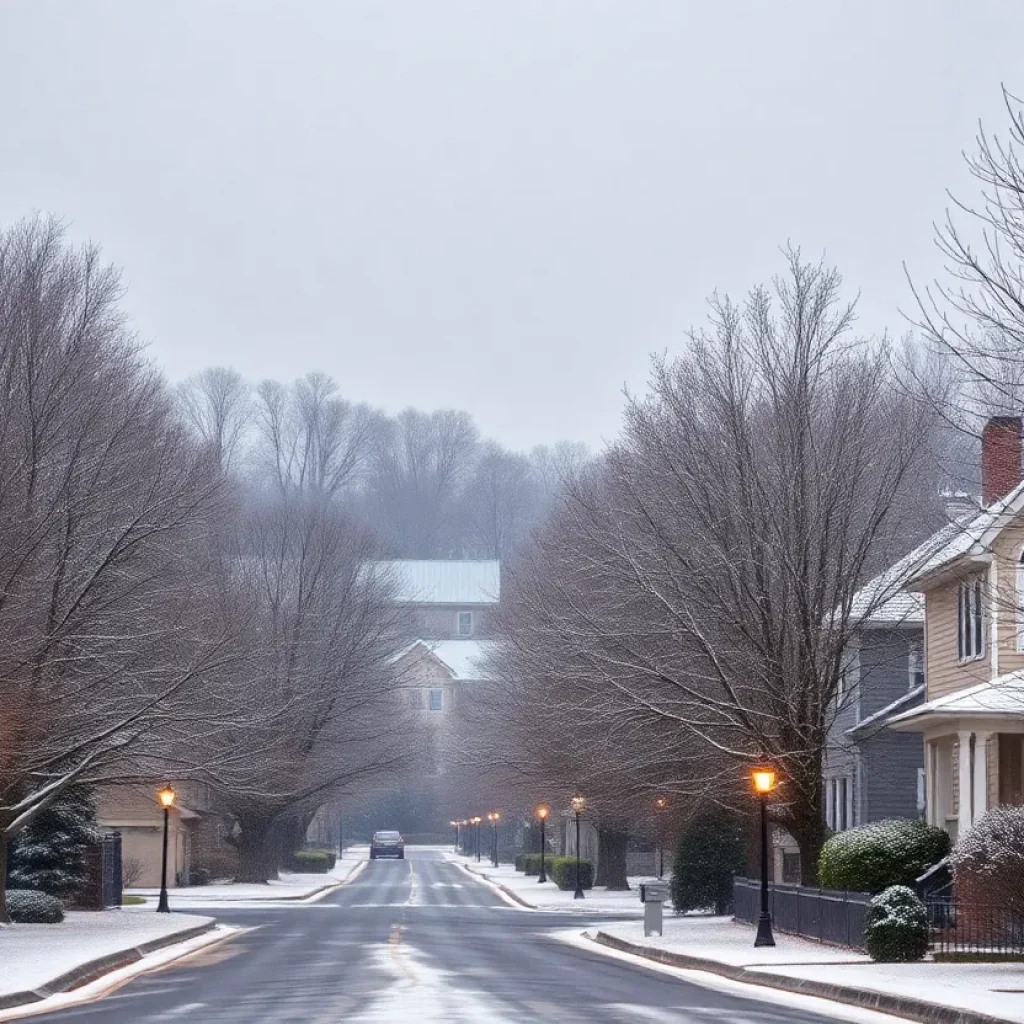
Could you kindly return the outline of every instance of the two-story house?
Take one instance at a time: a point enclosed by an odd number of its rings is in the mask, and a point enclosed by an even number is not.
[[[1021,418],[996,416],[987,423],[982,436],[982,483],[984,508],[937,548],[907,580],[907,590],[923,596],[925,611],[925,702],[888,719],[890,729],[923,735],[927,820],[948,830],[954,840],[992,805],[1024,803],[1024,486],[1021,482]]]
[[[850,615],[856,630],[855,640],[848,648],[823,765],[827,825],[833,832],[891,817],[924,817],[926,798],[924,755],[919,736],[887,730],[886,724],[894,716],[916,708],[925,701],[924,597],[902,589],[935,552],[954,539],[979,510],[976,503],[957,495],[946,500],[946,511],[954,520],[864,586],[853,598]]]

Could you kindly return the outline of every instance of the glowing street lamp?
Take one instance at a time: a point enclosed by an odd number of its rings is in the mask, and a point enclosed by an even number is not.
[[[537,808],[535,813],[540,822],[541,829],[540,842],[540,852],[541,858],[538,882],[543,883],[547,881],[545,866],[545,851],[546,847],[545,832],[545,823],[550,811],[546,805],[541,804]]]
[[[664,823],[665,813],[668,808],[668,802],[666,797],[658,797],[654,802],[654,807],[658,823],[658,848],[659,856],[658,879],[663,878],[664,872]]]
[[[576,888],[574,894],[574,899],[581,899],[585,898],[581,882],[581,869],[580,864],[581,858],[580,835],[580,816],[585,806],[585,798],[581,795],[577,794],[571,798],[571,806],[575,816],[576,832]]]
[[[176,795],[175,791],[170,785],[166,785],[157,794],[164,815],[163,829],[161,886],[157,909],[158,913],[169,913],[167,884],[169,822],[169,812],[175,801]]]
[[[471,820],[475,828],[476,852],[476,861],[479,863],[481,859],[480,840],[480,826],[482,819],[480,816],[476,816]]]
[[[491,824],[492,838],[491,836],[492,856],[492,862],[494,867],[499,867],[498,858],[497,825],[501,815],[497,812],[490,812],[487,816]]]
[[[768,834],[767,801],[777,785],[776,772],[770,768],[755,768],[751,774],[752,784],[761,804],[761,907],[754,947],[775,946],[769,904],[768,873]]]

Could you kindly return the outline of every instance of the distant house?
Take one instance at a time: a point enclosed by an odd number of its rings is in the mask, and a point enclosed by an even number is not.
[[[494,616],[499,604],[501,579],[500,562],[496,560],[396,560],[377,563],[377,568],[387,573],[396,585],[398,600],[409,608],[413,621],[415,634],[425,640],[466,640],[486,638],[492,635]]]
[[[1021,420],[1017,417],[995,417],[986,425],[982,439],[983,509],[934,552],[908,580],[907,589],[925,600],[925,702],[890,717],[889,728],[923,738],[927,820],[946,829],[954,839],[966,830],[991,806],[1024,803],[1024,486],[1021,482]]]

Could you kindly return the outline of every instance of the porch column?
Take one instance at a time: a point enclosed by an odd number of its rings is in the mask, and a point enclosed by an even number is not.
[[[939,821],[939,812],[937,796],[938,789],[937,784],[937,743],[932,740],[926,740],[925,746],[926,783],[925,800],[925,819],[930,825],[944,826],[944,821]]]
[[[988,794],[987,777],[987,745],[991,732],[977,732],[975,736],[974,767],[974,784],[973,821],[977,821],[987,810],[987,798]]]
[[[971,811],[972,799],[972,790],[970,744],[971,735],[970,731],[959,731],[958,736],[958,827],[958,836],[964,835],[971,825],[972,821]]]

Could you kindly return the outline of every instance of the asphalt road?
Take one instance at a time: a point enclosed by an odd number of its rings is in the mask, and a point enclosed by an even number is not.
[[[31,1019],[42,1022],[88,1024],[132,1024],[181,1021],[241,1024],[365,1022],[517,1022],[716,1022],[720,1024],[808,1024],[832,1019],[722,993],[572,946],[551,937],[551,931],[587,927],[581,917],[519,911],[507,905],[436,852],[410,850],[407,861],[372,861],[355,880],[321,903],[216,911],[221,921],[250,929],[238,937],[139,978],[99,1002]]]

